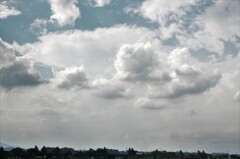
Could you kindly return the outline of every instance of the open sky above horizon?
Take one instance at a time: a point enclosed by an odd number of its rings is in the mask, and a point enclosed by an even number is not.
[[[145,0],[36,0],[32,1],[22,0],[0,0],[0,142],[23,147],[44,146],[65,146],[84,149],[102,147],[116,148],[123,150],[129,147],[133,147],[138,150],[148,150],[191,151],[204,150],[208,152],[221,152],[240,153],[240,89],[239,83],[240,71],[239,67],[240,49],[240,0]]]

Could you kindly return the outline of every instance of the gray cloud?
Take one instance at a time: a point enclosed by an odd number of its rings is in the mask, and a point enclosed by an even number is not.
[[[65,89],[78,88],[84,89],[89,88],[89,83],[87,75],[83,66],[79,66],[81,67],[68,67],[65,69],[57,73],[55,77],[52,81],[57,87]]]
[[[9,44],[5,42],[0,38],[0,68],[5,65],[10,63],[11,62],[15,60],[15,57],[13,49]]]
[[[20,86],[31,86],[38,85],[44,82],[41,77],[39,73],[35,70],[33,70],[31,65],[30,62],[24,59],[16,61],[15,62],[7,66],[1,68],[0,71],[0,84],[2,87],[9,88]]]
[[[13,50],[10,45],[0,39],[0,51],[1,49],[0,56],[0,60],[1,64],[0,65],[0,85],[4,88],[10,89],[14,87],[21,86],[31,86],[38,85],[42,83],[44,83],[44,81],[38,71],[36,71],[33,67],[33,62],[25,56],[17,57],[14,54]]]
[[[181,49],[176,49],[172,51],[169,55],[167,61],[168,66],[169,64],[169,71],[171,75],[172,79],[172,80],[168,82],[163,85],[150,84],[149,91],[150,96],[154,97],[167,98],[174,98],[186,95],[197,94],[198,94],[202,93],[215,86],[219,81],[221,77],[221,75],[217,70],[209,71],[211,70],[206,71],[201,68],[201,63],[193,58],[192,58],[188,49],[187,48],[183,48]]]
[[[159,98],[174,98],[186,95],[197,94],[202,93],[215,86],[221,78],[221,74],[216,70],[210,70],[206,71],[202,69],[202,63],[191,56],[190,51],[186,48],[179,48],[175,49],[169,54],[164,53],[160,53],[152,46],[150,42],[145,43],[138,43],[131,45],[123,45],[117,53],[115,61],[116,75],[119,79],[134,83],[137,82],[146,82],[148,86],[149,97]]]
[[[157,72],[157,70],[155,70],[160,68],[160,63],[158,55],[152,47],[150,42],[146,42],[148,43],[138,43],[131,45],[123,45],[118,52],[114,63],[117,72],[117,76],[121,79],[134,82],[137,81],[145,81],[164,80],[169,80],[171,79],[170,75],[166,72],[161,71]]]
[[[120,86],[108,85],[109,86],[104,86],[106,87],[102,88],[95,93],[95,95],[106,99],[112,99],[127,98],[131,97],[131,96],[128,89],[125,88]]]

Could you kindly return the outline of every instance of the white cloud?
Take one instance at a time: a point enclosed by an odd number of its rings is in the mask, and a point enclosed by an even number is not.
[[[157,22],[163,26],[169,21],[174,20],[178,20],[178,16],[179,17],[185,14],[185,10],[196,3],[198,1],[196,0],[184,0],[182,1],[174,0],[169,3],[168,1],[150,0],[146,1],[144,1],[139,9],[139,13],[144,16],[144,17],[156,22]]]
[[[114,63],[119,78],[130,81],[138,81],[159,80],[163,79],[167,80],[169,79],[169,75],[168,77],[167,74],[156,72],[156,68],[161,67],[160,64],[158,55],[152,47],[150,42],[146,42],[148,43],[137,43],[132,45],[128,45],[126,44],[121,47],[118,52]]]
[[[39,18],[36,19],[32,22],[30,26],[30,30],[38,35],[45,35],[48,31],[46,27],[47,25],[51,23],[51,21],[44,19],[37,19]]]
[[[240,37],[238,26],[240,22],[239,14],[240,6],[238,1],[225,1],[219,0],[213,1],[213,4],[207,6],[203,6],[202,2],[197,0],[191,1],[171,1],[171,3],[163,1],[153,0],[144,1],[138,9],[138,12],[144,17],[151,20],[151,21],[159,23],[160,39],[165,40],[176,36],[176,39],[182,47],[187,47],[194,50],[205,49],[211,52],[222,54],[224,53],[224,44],[223,40],[233,43],[237,47],[239,47],[239,40],[236,39]],[[196,10],[196,7],[201,8],[205,8],[201,10]],[[224,21],[221,19],[225,19]]]
[[[192,34],[177,34],[177,38],[182,46],[185,46],[197,50],[203,48],[209,51],[218,53],[219,54],[224,54],[224,45],[223,40],[234,43],[238,47],[240,42],[235,39],[240,37],[239,29],[239,25],[240,21],[239,14],[240,6],[238,1],[228,1],[216,0],[213,5],[209,6],[204,13],[200,14],[196,18],[192,23],[200,28]],[[225,19],[224,21],[221,19]]]
[[[181,46],[187,47],[192,49],[195,50],[203,49],[203,48],[211,52],[216,53],[220,55],[224,53],[224,45],[223,41],[222,41],[216,37],[211,34],[211,33],[203,31],[198,31],[192,34],[184,34],[176,35],[176,37],[179,42]],[[209,40],[206,40],[207,39]]]
[[[6,5],[6,1],[4,1],[0,3],[0,19],[4,19],[10,16],[16,16],[21,14],[22,13],[13,7],[10,7]]]
[[[211,33],[214,37],[228,41],[229,41],[236,36],[240,37],[239,27],[240,21],[239,13],[240,7],[239,1],[237,0],[231,1],[215,0],[213,5],[208,8],[204,14],[197,17],[197,22],[199,26],[203,27],[204,31],[207,33]]]
[[[70,25],[74,25],[75,21],[79,16],[80,18],[80,13],[79,8],[75,5],[78,3],[77,0],[49,0],[49,1],[53,15],[51,17],[52,20],[56,20],[60,26]]]
[[[111,0],[95,0],[96,5],[94,6],[99,7],[103,7],[111,3]]]

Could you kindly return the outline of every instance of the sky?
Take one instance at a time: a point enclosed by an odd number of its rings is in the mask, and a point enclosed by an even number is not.
[[[24,147],[43,146],[65,146],[81,149],[104,147],[124,150],[129,147],[142,151],[160,150],[177,151],[195,151],[240,153],[240,68],[240,0],[173,0],[169,1],[161,0],[38,0],[31,1],[21,0],[0,1],[0,141],[7,144]]]

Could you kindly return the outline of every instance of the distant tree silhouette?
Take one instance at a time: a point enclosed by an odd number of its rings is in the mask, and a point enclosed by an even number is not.
[[[181,149],[179,152],[179,159],[184,159],[184,155]]]
[[[59,158],[61,157],[61,151],[59,147],[56,147],[55,152],[56,157]]]
[[[0,149],[0,157],[1,159],[5,159],[6,158],[6,154],[2,146]]]
[[[14,148],[10,151],[16,159],[16,157],[26,158],[27,154],[25,150],[21,148],[17,147],[18,148]]]
[[[35,146],[34,149],[35,156],[39,155],[40,153],[40,152],[37,146]]]
[[[128,155],[131,156],[135,156],[137,152],[137,150],[136,152],[133,148],[129,148],[128,151]]]
[[[41,156],[47,156],[47,151],[45,146],[43,146],[40,152],[41,152]]]
[[[30,157],[34,157],[40,155],[40,151],[39,151],[37,146],[36,146],[33,148],[27,149],[27,155]]]

